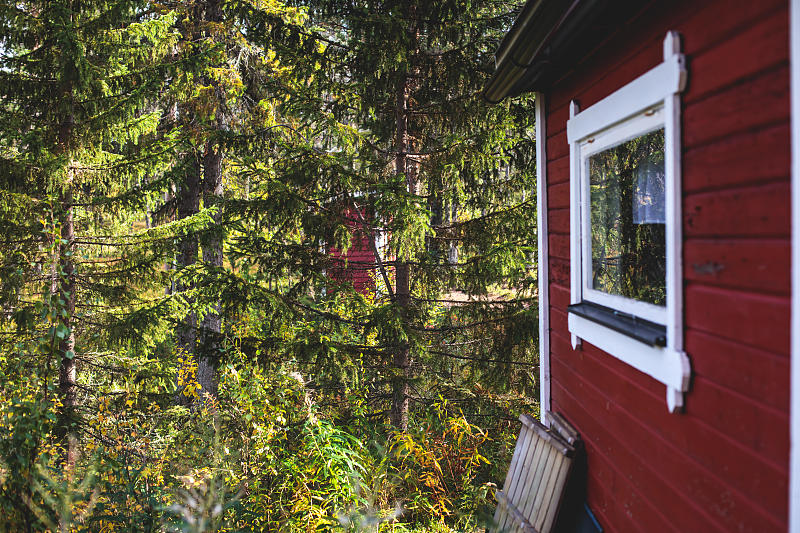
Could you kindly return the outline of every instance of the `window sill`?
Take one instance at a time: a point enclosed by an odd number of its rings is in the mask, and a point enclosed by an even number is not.
[[[568,306],[569,312],[628,336],[649,346],[666,347],[666,327],[661,325],[625,314],[603,306],[588,302],[582,302]]]

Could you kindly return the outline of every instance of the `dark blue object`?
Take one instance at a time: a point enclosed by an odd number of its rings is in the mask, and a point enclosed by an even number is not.
[[[586,503],[585,502],[582,508],[582,512],[580,512],[576,526],[575,533],[602,533],[603,529]]]

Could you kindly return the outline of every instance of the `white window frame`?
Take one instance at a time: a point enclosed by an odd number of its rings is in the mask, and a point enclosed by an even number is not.
[[[581,235],[588,236],[582,240],[582,258],[588,258],[582,262],[581,288],[583,300],[595,303],[662,325],[666,325],[666,307],[632,299],[621,295],[611,294],[594,289],[592,285],[592,261],[587,259],[592,257],[591,244],[591,218],[589,213],[588,198],[590,198],[590,182],[588,174],[588,163],[591,156],[609,149],[626,141],[643,135],[664,127],[664,113],[663,105],[641,112],[619,124],[579,142],[580,161],[582,165],[580,176],[580,195],[588,200],[581,210]]]
[[[570,194],[571,304],[591,302],[665,326],[666,330],[666,347],[652,346],[573,313],[569,313],[568,324],[574,350],[584,340],[665,384],[668,409],[674,413],[683,408],[684,393],[688,390],[691,370],[687,355],[683,351],[683,282],[682,278],[680,94],[686,86],[687,76],[684,57],[680,52],[680,40],[677,32],[668,32],[664,42],[664,61],[638,78],[579,114],[577,103],[571,102],[567,131],[570,148]],[[666,246],[666,306],[659,306],[595,290],[591,285],[591,240],[587,167],[587,159],[590,155],[663,127],[665,132],[665,184]]]

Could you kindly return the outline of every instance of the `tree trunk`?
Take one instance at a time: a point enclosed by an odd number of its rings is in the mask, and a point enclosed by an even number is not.
[[[396,125],[395,154],[395,172],[397,176],[404,175],[406,180],[407,190],[413,195],[416,191],[416,173],[409,168],[407,153],[409,149],[408,120],[408,107],[410,91],[410,81],[409,76],[405,75],[398,88],[395,106]],[[394,426],[402,431],[406,431],[408,426],[409,400],[409,384],[411,364],[410,346],[406,343],[398,343],[394,356],[394,373],[392,381],[392,396],[391,421]],[[410,289],[411,265],[404,261],[397,264],[395,294],[397,304],[400,308],[403,321],[405,327],[408,317],[411,293]]]
[[[177,211],[178,219],[185,219],[199,212],[201,181],[200,177],[201,167],[195,152],[189,155],[190,160],[179,194]],[[188,313],[178,327],[176,334],[176,347],[185,365],[195,357],[197,334],[197,324],[196,315],[193,311]],[[198,255],[198,247],[197,236],[193,234],[187,234],[182,237],[178,246],[177,269],[181,269],[196,263]],[[186,404],[188,399],[182,395],[182,390],[179,385],[176,400],[178,404]],[[175,289],[178,293],[191,288],[191,286],[180,282]],[[193,300],[189,299],[190,305]]]
[[[393,361],[395,370],[392,382],[393,393],[392,398],[391,421],[394,426],[402,431],[407,431],[409,411],[409,381],[411,377],[411,362],[410,349],[408,343],[404,343],[397,346]],[[396,300],[403,313],[407,314],[410,301],[410,264],[401,262],[396,269]]]
[[[202,253],[204,264],[209,267],[220,268],[223,264],[223,243],[220,231],[221,213],[221,203],[223,191],[222,172],[222,151],[207,143],[203,164],[204,181],[203,186],[203,201],[206,208],[216,207],[217,211],[213,216],[215,220],[215,231],[208,234],[203,240]],[[221,327],[220,305],[218,301],[205,315],[201,331],[201,340],[198,352],[198,361],[197,380],[201,387],[201,392],[216,398],[217,392],[217,380],[216,373],[220,350]]]
[[[224,130],[225,120],[226,96],[215,79],[206,79],[205,83],[215,88],[216,108],[210,140],[205,143],[202,165],[203,179],[202,183],[204,208],[218,207],[214,216],[215,226],[210,233],[206,233],[202,241],[202,260],[206,267],[218,268],[223,266],[223,245],[220,228],[223,186],[222,179],[222,167],[223,153],[213,137],[216,132]],[[220,350],[221,326],[220,305],[218,301],[206,313],[200,331],[197,354],[197,380],[201,387],[201,396],[217,397],[217,379],[216,372]],[[218,24],[224,20],[220,0],[207,0],[198,6],[202,10],[201,19],[205,21]]]
[[[62,309],[66,312],[60,323],[67,328],[68,332],[59,342],[58,353],[60,358],[59,371],[59,388],[62,404],[61,419],[59,424],[63,439],[66,452],[66,462],[69,468],[73,468],[77,460],[76,437],[73,427],[77,396],[76,383],[77,371],[74,351],[75,347],[75,338],[73,318],[75,310],[75,268],[73,260],[74,246],[74,228],[73,199],[70,191],[63,196],[64,218],[62,222],[59,256],[60,283],[57,297],[64,301]]]
[[[70,81],[62,85],[62,98],[69,103],[69,110],[63,117],[59,125],[57,136],[57,153],[67,156],[67,178],[62,190],[60,201],[62,209],[61,241],[58,247],[58,288],[54,298],[64,300],[57,303],[65,313],[59,313],[59,326],[66,326],[66,333],[59,342],[57,354],[59,359],[59,393],[61,397],[62,406],[57,427],[65,450],[65,461],[68,469],[74,468],[77,458],[77,446],[74,420],[77,397],[76,385],[77,371],[74,351],[75,347],[74,319],[75,305],[75,268],[72,255],[75,247],[74,236],[75,230],[74,226],[73,189],[74,172],[71,154],[75,125],[73,88]]]

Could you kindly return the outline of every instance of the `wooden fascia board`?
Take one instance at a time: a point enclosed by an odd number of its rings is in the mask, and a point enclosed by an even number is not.
[[[496,71],[484,90],[484,98],[491,103],[498,103],[506,97],[515,95],[528,90],[532,90],[528,83],[520,84],[520,82],[527,81],[536,70],[542,51],[562,26],[566,20],[582,2],[582,0],[572,0],[572,2],[560,2],[552,0],[529,0],[502,42],[495,55]]]

